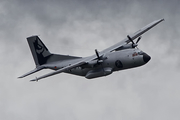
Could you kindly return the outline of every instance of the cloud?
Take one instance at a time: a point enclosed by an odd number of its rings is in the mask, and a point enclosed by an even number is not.
[[[133,1],[121,1],[117,0],[113,1],[103,0],[105,1],[97,0],[90,1],[74,0],[61,1],[55,0],[47,1],[27,1],[18,0],[14,1],[1,1],[0,4],[0,53],[1,57],[0,62],[1,63],[0,74],[1,78],[0,83],[0,119],[4,119],[8,120],[13,119],[66,119],[108,119],[134,119],[145,119],[149,120],[154,119],[162,119],[166,120],[179,118],[178,112],[180,108],[178,91],[180,90],[178,86],[179,70],[179,36],[179,4],[179,0],[167,1],[143,1],[139,0]],[[138,47],[149,54],[152,58],[150,62],[142,67],[116,72],[109,76],[91,80],[87,80],[82,77],[65,74],[61,74],[33,83],[28,82],[31,78],[50,72],[50,70],[41,71],[24,79],[17,79],[17,77],[35,67],[34,62],[27,43],[26,38],[32,35],[40,35],[40,37],[52,53],[67,54],[81,56],[86,56],[94,54],[94,49],[102,50],[109,46],[114,44],[125,38],[129,34],[133,33],[150,22],[164,17],[166,21],[161,23],[143,35]]]

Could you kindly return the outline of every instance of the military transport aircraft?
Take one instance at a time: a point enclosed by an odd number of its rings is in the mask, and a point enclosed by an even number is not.
[[[159,23],[165,20],[163,19],[159,19],[147,25],[131,35],[127,35],[127,38],[126,38],[120,42],[99,52],[100,51],[95,50],[95,54],[91,56],[87,57],[80,57],[54,54],[50,53],[46,46],[43,43],[38,36],[32,36],[27,38],[28,43],[30,48],[36,65],[35,69],[19,77],[20,78],[22,78],[43,69],[49,69],[56,70],[52,72],[36,78],[31,80],[32,81],[37,81],[43,78],[44,78],[57,74],[62,73],[62,72],[81,76],[85,76],[88,79],[96,78],[98,77],[110,75],[112,72],[136,67],[146,64],[151,58],[151,57],[144,52],[137,48],[139,40],[141,39],[141,35]],[[137,41],[135,43],[134,41],[137,37]]]

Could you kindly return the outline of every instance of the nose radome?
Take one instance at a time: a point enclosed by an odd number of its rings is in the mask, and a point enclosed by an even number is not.
[[[150,56],[145,53],[143,55],[143,59],[146,64],[151,58]]]

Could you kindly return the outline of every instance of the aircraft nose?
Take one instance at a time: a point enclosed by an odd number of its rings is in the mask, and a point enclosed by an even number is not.
[[[145,53],[143,55],[143,59],[146,64],[151,58],[150,56]]]

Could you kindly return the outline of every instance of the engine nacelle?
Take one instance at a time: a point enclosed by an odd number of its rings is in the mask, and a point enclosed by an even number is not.
[[[99,69],[91,70],[87,73],[85,77],[88,79],[96,78],[97,77],[106,76],[112,73],[112,68],[101,68]]]

